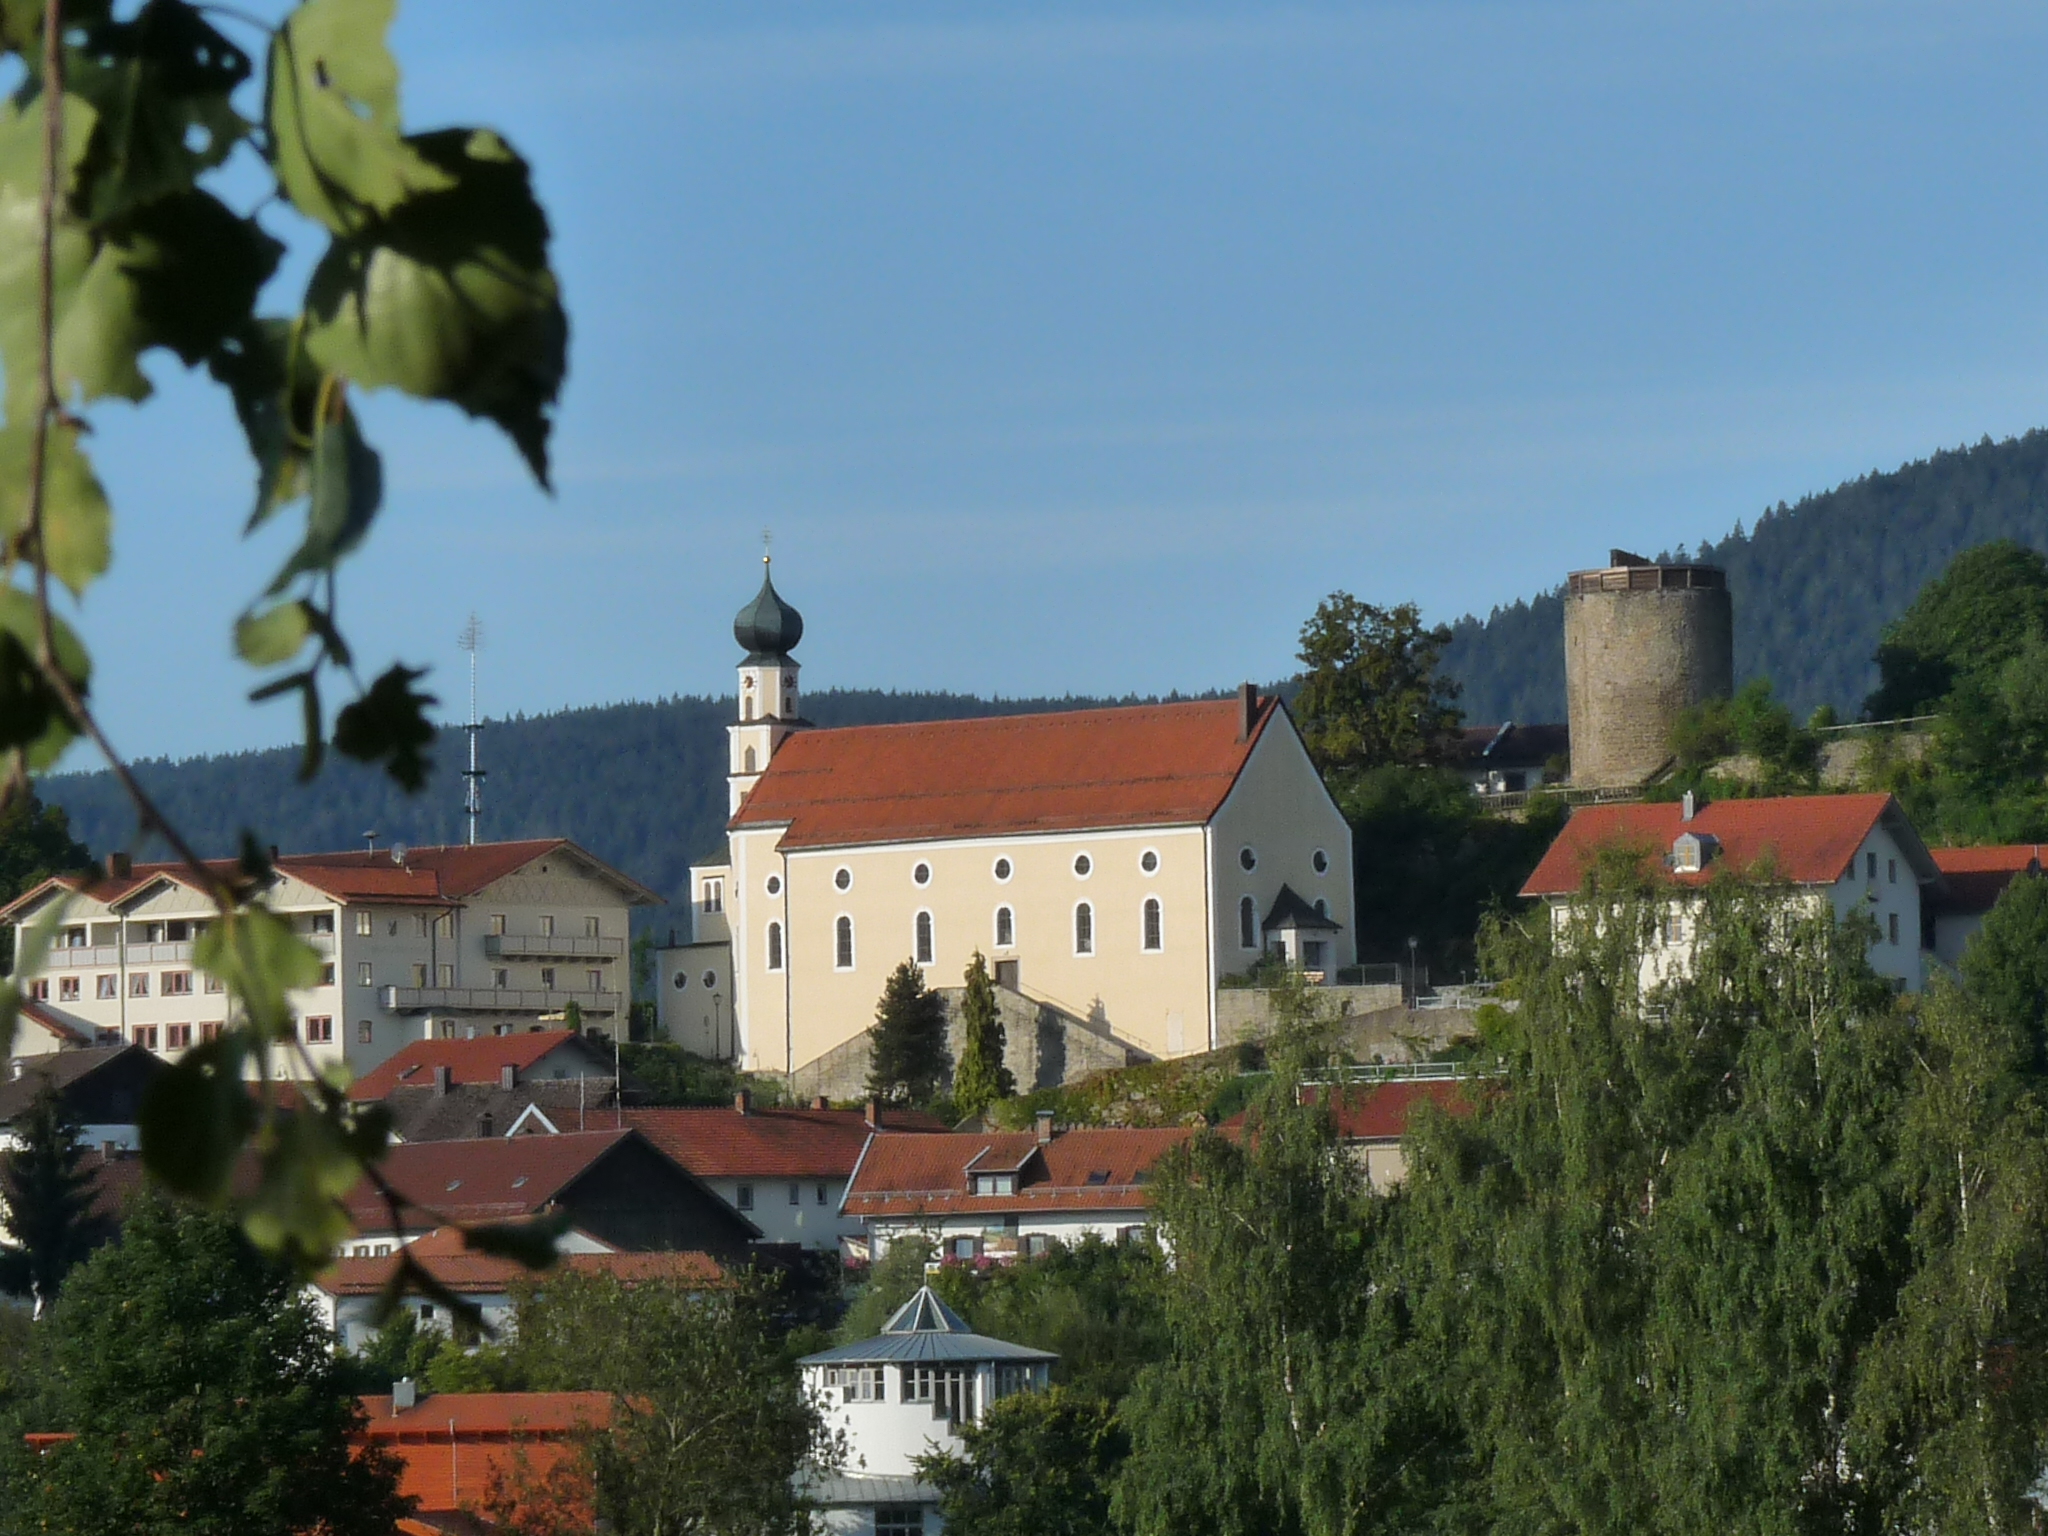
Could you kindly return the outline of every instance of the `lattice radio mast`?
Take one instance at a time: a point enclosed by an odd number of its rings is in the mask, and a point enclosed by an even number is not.
[[[481,643],[482,633],[479,618],[472,612],[464,629],[458,638],[458,644],[468,654],[470,679],[470,713],[465,729],[468,737],[468,766],[463,775],[465,782],[464,812],[467,822],[467,843],[472,846],[477,845],[482,807],[481,798],[483,781],[487,775],[478,765],[478,737],[482,727],[478,714],[477,695],[477,653]]]

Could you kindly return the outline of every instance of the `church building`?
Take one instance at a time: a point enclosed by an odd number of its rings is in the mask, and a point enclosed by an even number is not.
[[[882,726],[813,729],[802,719],[795,650],[803,621],[767,578],[734,622],[741,660],[736,721],[730,728],[730,816],[726,849],[692,870],[693,942],[663,955],[663,1014],[678,1042],[761,1071],[797,1071],[867,1030],[889,972],[908,957],[935,987],[957,987],[973,953],[983,953],[999,987],[1155,1057],[1205,1051],[1217,1044],[1216,985],[1277,949],[1319,980],[1355,963],[1351,835],[1283,705],[1248,686],[1226,699]]]

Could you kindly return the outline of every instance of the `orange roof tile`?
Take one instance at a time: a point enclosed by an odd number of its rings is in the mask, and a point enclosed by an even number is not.
[[[1339,1090],[1332,1101],[1332,1115],[1339,1138],[1349,1141],[1396,1141],[1406,1134],[1413,1111],[1420,1105],[1431,1102],[1457,1118],[1471,1115],[1474,1106],[1467,1094],[1464,1079],[1425,1079],[1350,1085]]]
[[[664,1152],[700,1177],[847,1177],[852,1171],[871,1131],[861,1110],[752,1108],[744,1114],[728,1107],[627,1108],[623,1118]],[[923,1132],[944,1130],[940,1121],[920,1112],[884,1109],[884,1125],[891,1130]]]
[[[504,1066],[514,1066],[522,1075],[557,1048],[576,1044],[580,1038],[576,1031],[559,1029],[484,1036],[471,1039],[436,1039],[411,1042],[350,1086],[350,1098],[361,1101],[381,1099],[400,1087],[432,1088],[435,1067],[450,1067],[453,1085],[496,1085]]]
[[[814,848],[980,835],[1203,823],[1211,818],[1228,794],[1260,736],[1280,709],[1276,700],[1264,700],[1248,740],[1240,740],[1241,704],[1235,699],[800,732],[785,740],[730,825],[734,830],[788,824],[780,844],[786,848]]]
[[[358,1445],[375,1444],[398,1456],[402,1464],[400,1494],[419,1501],[414,1523],[421,1529],[438,1532],[461,1528],[442,1517],[476,1506],[488,1494],[494,1475],[510,1474],[521,1459],[530,1475],[540,1479],[574,1454],[581,1435],[610,1425],[613,1410],[610,1395],[597,1392],[422,1395],[413,1407],[394,1413],[389,1394],[365,1396],[360,1401],[369,1421],[350,1438]]]
[[[504,1294],[515,1281],[537,1274],[515,1261],[468,1250],[457,1227],[438,1228],[409,1245],[406,1252],[440,1282],[462,1295]],[[702,1252],[563,1253],[551,1273],[609,1273],[628,1283],[650,1280],[670,1280],[709,1287],[721,1283],[725,1274],[715,1258]],[[398,1255],[339,1258],[316,1278],[314,1284],[331,1295],[375,1295],[385,1288],[400,1263]]]
[[[634,905],[659,904],[663,898],[566,839],[553,838],[466,845],[443,845],[409,848],[401,865],[387,849],[279,855],[274,867],[339,900],[438,905],[461,899],[547,855],[562,850],[623,886]],[[112,906],[159,880],[194,886],[190,872],[179,862],[135,864],[128,875],[85,878],[66,876],[45,881],[0,911],[0,921],[10,921],[53,889],[77,890]],[[233,860],[210,860],[207,867],[226,877],[239,869]]]
[[[1941,906],[1945,912],[1975,914],[1989,911],[2017,875],[2042,869],[2042,844],[1929,849],[1932,857],[1943,874],[1947,887]]]
[[[1678,802],[1596,805],[1576,809],[1520,892],[1526,897],[1567,895],[1579,890],[1598,850],[1638,846],[1656,862],[1646,865],[1655,873],[1678,884],[1702,884],[1721,869],[1747,870],[1770,857],[1780,878],[1794,884],[1828,884],[1842,878],[1850,859],[1880,820],[1887,820],[1912,857],[1925,857],[1917,838],[1889,794],[1853,794],[1714,801],[1700,809],[1688,824]],[[1684,830],[1717,838],[1720,850],[1702,873],[1673,874],[1662,862],[1674,839]],[[1939,874],[1930,861],[1919,873],[1928,878]]]
[[[1195,1135],[1191,1128],[1132,1129],[1088,1127],[1061,1131],[1041,1149],[1033,1132],[928,1134],[877,1132],[869,1140],[842,1207],[848,1215],[866,1217],[925,1214],[1020,1214],[1033,1211],[1143,1209],[1149,1202],[1144,1184],[1154,1162]],[[971,1195],[968,1168],[978,1162],[985,1171],[1023,1167],[1015,1196]]]

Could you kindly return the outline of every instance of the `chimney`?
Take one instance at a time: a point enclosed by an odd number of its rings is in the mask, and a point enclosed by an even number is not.
[[[452,1088],[452,1067],[447,1065],[437,1065],[434,1069],[434,1091],[437,1096],[446,1096]]]
[[[830,1107],[828,1098],[821,1093],[815,1096],[811,1107],[815,1110],[826,1110]]]
[[[1048,1109],[1037,1111],[1035,1118],[1036,1138],[1038,1146],[1050,1145],[1054,1135],[1054,1112]]]
[[[511,1091],[518,1087],[519,1079],[519,1070],[516,1064],[508,1063],[500,1065],[499,1085],[502,1090]]]
[[[870,1129],[880,1130],[883,1126],[882,1107],[879,1098],[871,1097],[866,1101],[864,1118],[867,1125]]]
[[[485,1111],[479,1117],[477,1127],[477,1138],[482,1139],[488,1139],[493,1137],[495,1133],[494,1117],[489,1111]]]
[[[734,1100],[734,1109],[743,1116],[750,1113],[751,1103],[751,1092],[747,1089],[741,1089],[736,1092]]]
[[[132,858],[127,852],[113,852],[106,855],[105,866],[107,875],[111,878],[128,878],[132,872]]]
[[[1695,817],[1697,806],[1694,791],[1687,790],[1682,797],[1681,808],[1681,820],[1688,823]]]
[[[1239,707],[1238,729],[1236,739],[1240,743],[1248,741],[1256,723],[1260,706],[1260,699],[1257,687],[1253,683],[1244,682],[1238,691]]]
[[[415,1408],[417,1400],[417,1390],[415,1382],[409,1376],[395,1381],[392,1388],[392,1410],[394,1414]]]

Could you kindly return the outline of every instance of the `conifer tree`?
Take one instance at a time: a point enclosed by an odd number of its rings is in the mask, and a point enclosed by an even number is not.
[[[964,994],[961,1006],[963,1033],[961,1055],[956,1069],[953,1093],[956,1111],[963,1117],[979,1115],[998,1100],[1015,1095],[1015,1078],[1004,1063],[1006,1032],[1000,1019],[994,987],[984,956],[977,949],[964,973]]]
[[[39,1310],[54,1299],[67,1274],[109,1235],[106,1222],[92,1215],[93,1180],[81,1165],[85,1154],[78,1141],[80,1126],[47,1080],[19,1129],[20,1144],[0,1158],[0,1218],[20,1247],[0,1250],[0,1290],[33,1297]]]
[[[925,986],[921,969],[908,958],[891,972],[877,1007],[875,1022],[869,1032],[871,1051],[867,1088],[871,1096],[894,1102],[924,1103],[936,1096],[944,1082],[948,1068],[943,1001]]]

